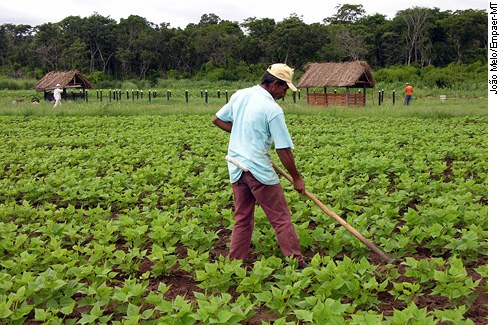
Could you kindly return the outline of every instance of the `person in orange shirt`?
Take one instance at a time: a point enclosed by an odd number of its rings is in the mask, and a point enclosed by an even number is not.
[[[404,106],[405,105],[409,105],[411,103],[412,99],[412,94],[414,90],[412,86],[408,83],[406,83],[405,92]]]

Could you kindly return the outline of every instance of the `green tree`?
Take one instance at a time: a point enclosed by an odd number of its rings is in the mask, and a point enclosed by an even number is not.
[[[108,17],[101,16],[97,13],[95,13],[84,19],[83,19],[79,34],[85,43],[88,53],[88,72],[91,73],[96,70],[101,71],[104,75],[111,67],[112,61],[117,50],[118,34],[116,21]]]
[[[66,69],[78,69],[87,72],[87,45],[84,40],[80,37],[82,25],[85,23],[85,19],[83,19],[78,16],[68,16],[57,24],[61,27],[61,40],[63,48],[60,61],[63,68]]]
[[[386,47],[384,43],[384,35],[390,30],[391,21],[387,20],[385,15],[379,14],[373,14],[375,15],[365,16],[359,20],[353,25],[364,33],[365,37],[365,44],[367,52],[365,56],[366,61],[373,67],[381,67],[385,65],[385,51]]]
[[[29,25],[2,24],[0,28],[0,48],[2,49],[0,52],[0,57],[2,61],[2,66],[12,77],[19,77],[23,76],[23,68],[32,67],[36,66],[33,60],[33,45],[36,32],[36,28],[34,28]]]
[[[76,38],[70,46],[63,49],[62,54],[61,62],[65,70],[66,69],[71,70],[73,69],[82,70],[86,69],[87,61],[85,57],[86,49],[86,44],[80,38]]]
[[[44,70],[57,70],[63,68],[60,59],[64,48],[62,42],[62,30],[58,24],[46,23],[37,27],[37,31],[35,39],[35,55],[40,66],[44,67]]]
[[[294,67],[301,67],[306,63],[315,59],[318,51],[323,47],[327,39],[325,32],[324,27],[319,24],[308,25],[302,21],[302,17],[293,14],[277,24],[276,28],[271,38],[273,52],[274,54],[271,58],[273,62],[282,62]]]
[[[268,64],[273,61],[273,49],[272,36],[276,29],[276,23],[274,19],[266,18],[258,19],[254,17],[251,17],[244,20],[242,26],[245,30],[247,34],[244,40],[243,57],[244,60],[248,65],[261,63]]]
[[[413,62],[420,60],[421,64],[424,64],[427,55],[430,54],[430,50],[431,44],[429,36],[429,29],[431,22],[431,18],[434,10],[440,11],[436,8],[432,9],[421,7],[414,7],[409,9],[398,11],[394,20],[397,26],[402,26],[400,30],[404,38],[405,60],[405,64],[409,65]]]
[[[224,20],[212,13],[202,15],[198,23],[192,23],[183,28],[171,28],[168,23],[156,25],[139,16],[132,15],[118,23],[114,20],[95,13],[88,17],[69,16],[57,23],[49,23],[36,26],[8,24],[0,25],[0,73],[16,77],[33,76],[40,77],[47,71],[57,69],[78,69],[92,76],[93,80],[103,80],[107,78],[130,78],[153,79],[159,76],[227,78],[232,79],[260,75],[263,66],[275,62],[284,62],[300,70],[306,62],[315,61],[365,60],[375,68],[400,65],[425,67],[431,65],[443,67],[455,62],[487,62],[487,13],[483,10],[441,11],[437,8],[415,7],[400,11],[391,20],[380,14],[367,16],[362,5],[344,4],[336,6],[334,15],[324,19],[324,23],[305,24],[301,16],[293,14],[279,22],[269,18],[246,18],[242,24]]]
[[[445,18],[439,21],[445,32],[454,54],[454,60],[460,62],[466,62],[471,63],[486,58],[487,32],[488,17],[485,10],[472,10],[456,11]]]
[[[244,35],[238,24],[234,22],[224,21],[220,20],[215,14],[203,15],[198,25],[196,35],[194,39],[194,47],[203,62],[212,61],[216,66],[227,68],[230,63],[239,61],[242,48]]]
[[[173,49],[170,49],[168,46],[169,41],[174,37],[175,33],[175,29],[171,28],[169,23],[162,23],[158,28],[157,35],[157,39],[158,47],[157,51],[158,55],[157,60],[157,74],[163,78],[167,77],[166,76],[165,72],[174,68],[170,59],[169,54]]]
[[[165,50],[169,52],[167,54],[170,69],[179,71],[187,75],[193,75],[196,71],[200,64],[199,63],[198,56],[194,47],[194,43],[192,41],[194,38],[194,32],[188,28],[184,30],[178,29],[173,31],[173,33],[166,44]]]
[[[126,78],[132,73],[139,74],[142,79],[145,79],[146,74],[155,55],[156,42],[155,39],[155,25],[149,22],[145,18],[131,14],[128,18],[120,20],[118,27],[119,43],[116,55],[121,64],[121,69],[122,77]]]
[[[356,22],[366,16],[366,12],[362,5],[350,4],[340,4],[335,7],[337,11],[333,16],[325,18],[323,21],[327,24],[350,24]]]

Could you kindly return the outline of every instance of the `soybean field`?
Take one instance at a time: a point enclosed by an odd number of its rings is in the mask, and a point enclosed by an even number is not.
[[[0,323],[10,324],[344,324],[488,324],[488,119],[485,101],[416,101],[409,108],[400,105],[351,109],[298,107],[288,100],[284,103],[286,120],[295,145],[294,155],[308,190],[397,262],[387,265],[356,238],[319,209],[314,203],[294,191],[286,179],[281,180],[308,267],[297,271],[295,262],[281,255],[272,229],[261,209],[257,208],[250,257],[244,261],[231,261],[227,258],[233,219],[232,195],[225,159],[228,135],[211,124],[211,117],[223,103],[158,103],[113,104],[63,102],[62,108],[53,109],[49,102],[37,105],[2,103],[0,122]]]

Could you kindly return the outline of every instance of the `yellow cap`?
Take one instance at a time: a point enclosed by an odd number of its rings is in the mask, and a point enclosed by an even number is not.
[[[266,72],[268,72],[281,80],[285,81],[290,89],[295,92],[297,89],[292,83],[293,73],[294,75],[294,69],[291,68],[285,64],[281,63],[277,63],[270,65]]]

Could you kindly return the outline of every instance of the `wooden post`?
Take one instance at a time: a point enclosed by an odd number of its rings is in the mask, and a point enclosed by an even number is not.
[[[393,106],[395,105],[395,90],[393,90],[392,94],[392,98]]]
[[[219,100],[220,98],[220,90],[217,90],[217,96]]]
[[[366,106],[366,84],[364,84],[363,87],[364,95],[363,93],[364,97],[364,101],[363,99],[364,103],[364,106]]]
[[[309,104],[309,88],[306,88],[306,99],[308,106]]]
[[[350,107],[349,106],[349,89],[350,88],[346,87],[346,92],[345,96],[346,104],[346,108]]]
[[[325,103],[325,107],[328,107],[328,100],[327,89],[328,88],[324,87],[324,95]]]
[[[208,104],[208,92],[209,91],[205,90],[205,104]]]
[[[226,88],[225,95],[226,99],[226,103],[228,103],[229,98],[228,94],[228,90]]]
[[[185,92],[186,105],[188,103],[189,99],[189,94],[187,89]]]
[[[149,102],[151,102],[151,90],[148,90],[148,94]]]

